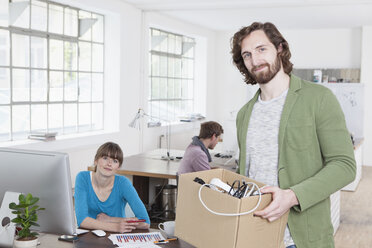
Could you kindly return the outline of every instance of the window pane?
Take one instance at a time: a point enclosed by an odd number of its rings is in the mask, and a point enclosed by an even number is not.
[[[53,33],[62,34],[63,32],[63,7],[57,5],[51,4],[49,4],[49,32]]]
[[[186,80],[182,80],[182,87],[181,91],[182,91],[181,93],[182,99],[187,99],[188,97],[188,81]]]
[[[152,68],[151,69],[151,75],[154,76],[159,76],[160,74],[160,73],[159,56],[157,55],[151,55],[152,60],[151,63]]]
[[[182,65],[181,61],[183,60],[176,58],[175,61],[175,74],[174,76],[178,78],[180,78],[181,77]]]
[[[44,2],[39,1],[35,0],[32,0],[31,13],[31,29],[41,30],[42,31],[46,31],[47,29],[47,4]]]
[[[78,33],[78,14],[77,10],[73,9],[67,7],[66,9],[65,7],[65,24],[64,29],[65,27],[64,34],[67,35],[77,37]]]
[[[187,78],[191,79],[192,78],[194,77],[194,61],[192,60],[188,60],[188,65]]]
[[[78,97],[78,90],[77,73],[75,72],[65,72],[65,76],[64,81],[65,81],[64,92],[64,100],[67,101],[77,101]]]
[[[180,79],[176,79],[174,85],[174,97],[179,99],[180,97],[181,99],[181,81]]]
[[[152,87],[151,92],[151,98],[149,99],[159,99],[159,78],[152,78],[151,87]]]
[[[49,101],[62,101],[63,99],[63,72],[50,71],[50,84],[49,97]]]
[[[64,133],[73,133],[77,132],[77,104],[65,104],[64,107]]]
[[[182,59],[182,76],[183,78],[187,78],[188,72],[188,59]]]
[[[169,57],[168,60],[168,77],[174,77],[175,75],[175,59],[173,57]]]
[[[164,40],[163,38],[160,44],[160,51],[165,52],[167,52],[168,48],[168,35],[165,33],[161,33],[161,35],[165,36]]]
[[[103,72],[103,45],[97,44],[93,44],[92,55],[92,71],[99,72]]]
[[[0,104],[5,104],[10,103],[10,70],[6,68],[0,68]]]
[[[103,16],[94,14],[92,14],[92,18],[95,19],[97,19],[98,20],[94,23],[92,33],[92,40],[96,42],[103,42],[104,26],[104,20]]]
[[[12,47],[17,49],[12,49],[12,62],[13,66],[28,67],[29,65],[30,51],[29,36],[21,35],[12,33]]]
[[[83,103],[79,104],[79,124],[79,131],[86,131],[91,129],[90,122],[91,124],[91,104],[89,103]]]
[[[12,106],[12,126],[13,140],[26,139],[27,139],[30,129],[30,121],[29,123],[30,117],[30,106],[28,105],[14,105],[16,106]]]
[[[0,29],[0,65],[5,66],[9,66],[10,49],[9,32],[10,31]]]
[[[167,75],[168,70],[167,57],[163,56],[160,56],[160,76],[162,76],[166,77]]]
[[[29,29],[28,28],[30,27],[29,22],[30,12],[29,1],[27,0],[11,0],[12,4],[16,6],[13,6],[20,11],[19,15],[13,15],[19,13],[12,13],[10,16],[10,20],[9,24],[12,26],[20,27]]]
[[[64,41],[64,69],[67,70],[77,70],[77,43],[69,42]]]
[[[91,51],[91,43],[85,42],[79,42],[79,70],[84,71],[91,71],[91,64],[92,60]]]
[[[166,99],[167,97],[167,79],[165,78],[160,78],[159,85],[160,96],[158,97],[161,99]]]
[[[92,130],[99,130],[103,129],[103,104],[101,103],[93,103],[92,106]]]
[[[168,37],[168,53],[170,53],[175,54],[175,35],[171,34],[169,34]]]
[[[13,69],[12,79],[13,81],[13,93],[12,97],[13,101],[29,101],[30,99],[30,72],[29,70],[19,69]]]
[[[93,19],[92,21],[92,16],[90,12],[88,12],[80,10],[79,13],[79,39],[84,40],[91,40],[91,36],[92,34],[91,30],[92,30],[91,26]]]
[[[173,99],[174,97],[174,79],[168,79],[168,86],[167,91],[168,95],[167,98],[169,99]]]
[[[91,99],[91,74],[89,73],[79,73],[79,101],[82,102],[90,101]]]
[[[64,59],[63,53],[64,55],[63,49],[64,51],[63,45],[63,41],[50,39],[50,47],[49,51],[50,51],[49,57],[50,63],[49,61],[50,67],[50,69],[57,69],[62,70],[63,68],[63,57]]]
[[[175,53],[178,54],[182,54],[182,38],[181,36],[177,36],[176,38],[175,49]]]
[[[31,37],[31,67],[36,68],[47,68],[47,38]]]
[[[93,73],[92,76],[92,101],[102,101],[103,99],[103,74],[97,73]]]
[[[34,132],[46,132],[47,130],[47,105],[45,104],[39,104],[35,105],[31,105],[31,131]]]
[[[49,105],[48,106],[48,121],[49,129],[47,129],[51,132],[55,132],[62,133],[63,115],[63,105],[61,104],[51,104]]]
[[[31,101],[47,101],[47,86],[48,88],[47,79],[47,71],[45,70],[31,70]]]
[[[0,141],[6,141],[10,139],[10,106],[0,106]]]
[[[194,57],[194,46],[193,48],[192,43],[191,45],[192,47],[189,48],[184,55],[185,57],[192,58]]]

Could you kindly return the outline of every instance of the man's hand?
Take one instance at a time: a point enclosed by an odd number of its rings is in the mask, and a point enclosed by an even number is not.
[[[275,221],[288,211],[292,206],[297,205],[299,204],[298,200],[294,192],[290,189],[284,190],[277,187],[272,186],[268,186],[261,189],[261,193],[271,193],[272,195],[273,200],[272,201],[265,209],[258,211],[255,212],[254,215],[262,217],[267,219],[271,222]]]

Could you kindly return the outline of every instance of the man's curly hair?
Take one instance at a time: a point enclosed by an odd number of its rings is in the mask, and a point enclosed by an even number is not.
[[[254,31],[258,30],[262,30],[277,50],[281,44],[282,50],[279,54],[283,67],[285,73],[289,75],[290,74],[294,65],[290,62],[291,54],[288,43],[281,34],[275,26],[275,25],[269,22],[263,23],[258,22],[254,22],[249,26],[241,28],[231,39],[231,52],[233,61],[236,66],[244,77],[244,81],[248,84],[252,84],[253,85],[257,83],[248,70],[245,65],[241,53],[241,44],[244,38],[245,38]]]

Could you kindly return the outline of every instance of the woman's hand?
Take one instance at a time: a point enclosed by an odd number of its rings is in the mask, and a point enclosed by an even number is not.
[[[128,232],[132,232],[137,227],[139,223],[130,223],[125,220],[127,218],[121,218],[123,219],[119,222],[115,223],[116,225],[116,232],[123,233]]]
[[[136,229],[149,229],[150,227],[150,225],[148,223],[144,222],[134,222],[137,223]],[[135,217],[130,217],[132,218],[122,218],[126,221],[136,221],[139,219]]]
[[[119,232],[121,233],[126,232],[130,232],[135,229],[149,229],[150,227],[149,223],[143,222],[134,222],[132,221],[137,221],[139,219],[135,217],[127,218],[115,217],[111,217],[105,214],[105,213],[101,213],[97,215],[96,220],[107,223],[112,223],[113,225],[113,232]]]
[[[112,218],[104,213],[101,213],[97,215],[96,219],[103,222],[113,222],[109,220],[111,219],[109,218]]]

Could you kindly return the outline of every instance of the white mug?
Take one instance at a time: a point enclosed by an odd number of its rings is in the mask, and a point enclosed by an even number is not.
[[[163,231],[169,236],[174,236],[175,222],[176,221],[167,221],[163,223],[159,223],[158,226],[158,228]]]

